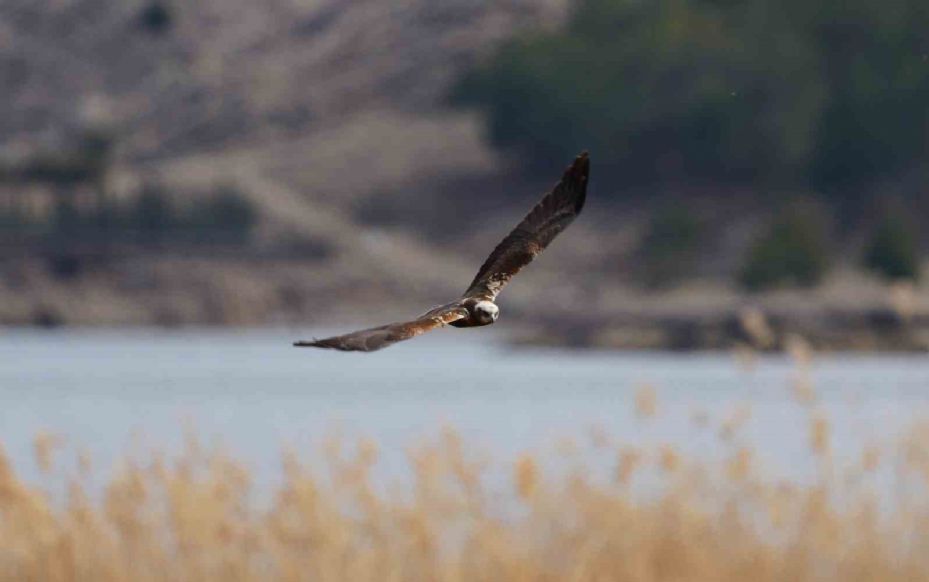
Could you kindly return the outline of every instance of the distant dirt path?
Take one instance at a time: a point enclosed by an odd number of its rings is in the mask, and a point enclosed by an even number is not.
[[[344,209],[320,200],[320,196],[302,193],[279,180],[267,177],[264,162],[271,151],[249,152],[195,156],[160,164],[158,169],[165,181],[191,188],[214,186],[220,184],[235,184],[256,207],[275,232],[290,232],[325,241],[336,250],[330,269],[352,276],[365,272],[365,276],[395,283],[406,282],[418,286],[424,285],[441,289],[465,287],[472,268],[454,254],[434,250],[427,242],[403,233],[366,229],[358,225]]]

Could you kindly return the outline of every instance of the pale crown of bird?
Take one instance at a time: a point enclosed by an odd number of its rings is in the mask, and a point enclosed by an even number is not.
[[[493,322],[499,317],[499,308],[495,303],[485,300],[484,301],[480,301],[474,305],[474,310],[478,319],[482,322]]]

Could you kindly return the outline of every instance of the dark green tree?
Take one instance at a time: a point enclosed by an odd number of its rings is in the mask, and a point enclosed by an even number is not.
[[[874,230],[865,250],[864,261],[866,267],[887,279],[893,280],[904,279],[915,280],[919,278],[919,256],[917,230],[904,213],[899,210],[890,210],[885,212]]]
[[[828,90],[827,104],[817,123],[817,144],[809,163],[809,172],[815,186],[837,197],[860,196],[875,180],[898,172],[925,159],[929,142],[929,29],[929,4],[918,0],[893,0],[877,3],[866,0],[828,0],[824,2],[808,3],[805,10],[816,10],[808,20],[811,25],[807,32],[816,44]]]
[[[51,222],[52,232],[52,236],[59,239],[73,236],[78,233],[86,224],[85,218],[80,211],[73,198],[70,191],[64,190],[58,192],[55,202]]]
[[[131,229],[136,231],[145,242],[161,242],[171,230],[177,228],[179,220],[178,212],[169,198],[167,193],[160,187],[155,185],[147,185],[139,196],[129,214],[128,224]]]
[[[739,275],[740,282],[745,288],[755,291],[780,286],[792,286],[811,287],[819,283],[828,269],[827,229],[823,214],[808,203],[795,203],[789,205],[780,212],[751,246]]]
[[[781,184],[805,188],[810,184],[840,201],[859,199],[883,179],[929,160],[929,31],[929,4],[923,0],[823,0],[581,0],[563,31],[524,34],[503,47],[494,57],[461,80],[453,94],[455,102],[481,108],[486,114],[490,139],[500,147],[516,150],[531,164],[558,165],[585,147],[598,159],[599,174],[619,187],[638,183],[707,181],[715,183]]]
[[[200,238],[207,238],[229,242],[241,243],[246,242],[249,238],[258,218],[257,212],[253,204],[234,188],[227,186],[219,189],[208,197],[194,204],[189,213],[187,220],[190,230],[195,231]]]
[[[741,181],[780,175],[786,170],[802,170],[813,143],[815,127],[825,92],[817,66],[817,57],[808,39],[790,29],[781,10],[772,2],[712,2],[689,0],[588,0],[580,3],[565,31],[516,38],[491,61],[462,80],[453,96],[458,103],[480,106],[487,114],[491,139],[499,146],[520,149],[530,161],[545,164],[561,163],[584,147],[596,153],[601,169],[610,170],[623,182],[650,182],[691,177]]]
[[[163,0],[152,0],[143,7],[138,16],[138,25],[144,30],[155,35],[160,35],[168,32],[173,24],[174,18],[171,7]]]
[[[645,234],[642,239],[638,253],[642,266],[642,278],[649,287],[663,287],[680,281],[693,273],[693,267],[702,234],[702,224],[691,209],[681,204],[674,204],[660,208],[654,212]]]

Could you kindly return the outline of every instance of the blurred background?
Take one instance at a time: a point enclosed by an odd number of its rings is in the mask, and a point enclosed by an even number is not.
[[[329,1],[10,0],[0,6],[0,321],[11,326],[187,326],[350,325],[402,318],[458,295],[488,252],[557,178],[578,150],[590,149],[593,165],[589,204],[583,217],[502,296],[504,319],[517,341],[592,346],[687,349],[728,347],[747,340],[744,322],[761,312],[774,330],[800,332],[818,347],[922,350],[929,346],[929,298],[919,283],[927,242],[919,226],[929,212],[929,7],[917,0],[862,1],[683,0]]]
[[[929,2],[912,0],[5,0],[0,3],[0,580],[300,580],[746,580],[920,580],[929,573],[929,288],[926,284],[929,206]],[[371,355],[293,349],[291,341],[403,320],[459,296],[486,256],[585,148],[592,157],[591,179],[585,212],[500,295],[501,319],[493,328],[441,330]]]

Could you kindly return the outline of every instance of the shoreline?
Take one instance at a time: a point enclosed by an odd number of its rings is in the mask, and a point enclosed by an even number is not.
[[[643,317],[580,318],[530,323],[523,320],[494,331],[495,339],[508,348],[537,348],[693,353],[723,353],[742,350],[760,353],[794,353],[798,350],[820,353],[922,354],[929,352],[929,317],[898,319],[891,313],[862,313],[855,317],[820,320],[814,325],[791,318],[772,318],[759,325],[755,316],[734,312],[718,318],[696,317],[647,318]],[[282,332],[291,335],[311,332],[327,334],[362,327],[366,324],[328,325],[297,321],[234,325],[201,322],[197,323],[174,323],[170,325],[122,324],[29,325],[0,323],[0,335],[12,332],[111,334],[260,333]],[[880,320],[880,325],[868,324],[869,316]]]
[[[393,321],[403,321],[461,291],[447,281],[459,280],[453,273],[409,278],[404,273],[380,269],[374,277],[363,265],[334,261],[256,260],[205,258],[124,260],[96,267],[68,281],[54,278],[34,260],[0,266],[0,327],[47,329],[147,329],[223,328],[360,329]],[[929,352],[929,288],[904,284],[885,284],[842,272],[818,289],[775,291],[754,296],[715,282],[699,282],[667,291],[651,293],[632,287],[615,284],[594,288],[563,282],[550,269],[533,272],[499,301],[505,317],[495,328],[507,343],[518,346],[699,351],[747,348],[760,351],[784,351],[801,342],[818,351]]]

